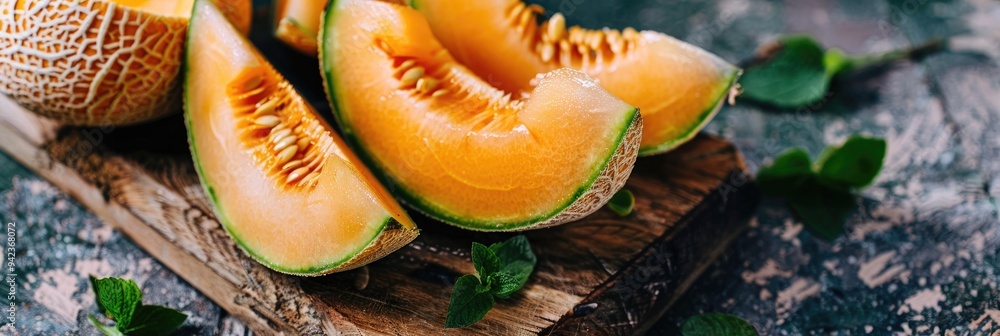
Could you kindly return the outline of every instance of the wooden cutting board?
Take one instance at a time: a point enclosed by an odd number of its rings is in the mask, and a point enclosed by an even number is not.
[[[640,159],[627,186],[636,195],[636,211],[623,219],[604,209],[580,222],[526,233],[539,259],[536,270],[523,290],[508,300],[500,300],[482,322],[460,330],[442,329],[453,281],[461,274],[475,272],[469,259],[470,242],[493,243],[512,235],[467,232],[416,216],[423,234],[409,246],[363,269],[316,278],[302,278],[275,273],[248,258],[225,233],[203,194],[187,148],[183,121],[179,115],[145,125],[102,129],[64,127],[26,111],[6,97],[0,95],[0,148],[80,201],[105,221],[128,235],[132,240],[259,334],[333,334],[340,333],[429,335],[447,333],[496,334],[632,334],[644,331],[669,307],[742,229],[756,201],[756,192],[747,180],[739,153],[730,143],[704,135],[668,155]]]

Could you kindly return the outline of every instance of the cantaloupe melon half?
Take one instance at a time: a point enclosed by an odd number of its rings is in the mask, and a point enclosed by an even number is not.
[[[667,151],[687,141],[709,122],[725,100],[740,73],[739,69],[710,53],[664,34],[650,31],[639,32],[631,28],[620,31],[611,29],[589,30],[577,26],[567,27],[565,17],[555,12],[548,21],[538,24],[538,17],[545,10],[537,5],[527,5],[519,0],[485,0],[465,1],[443,0],[408,0],[412,6],[425,14],[436,37],[462,63],[478,74],[510,92],[530,91],[536,75],[562,67],[578,69],[597,79],[605,89],[629,103],[639,107],[643,113],[644,129],[640,155],[650,155]]]
[[[608,93],[584,73],[568,69],[549,72],[527,99],[516,99],[489,85],[456,62],[434,38],[422,14],[408,7],[380,1],[336,0],[328,6],[320,37],[320,58],[327,92],[348,142],[354,145],[408,205],[443,221],[474,230],[503,231],[522,230],[559,224],[578,219],[600,208],[624,183],[631,172],[637,154],[642,122],[637,109]]]
[[[224,20],[223,15],[208,0],[198,0],[195,4],[187,46],[185,92],[185,112],[191,148],[199,174],[220,220],[230,234],[246,252],[262,263],[275,270],[296,275],[317,275],[359,267],[396,250],[418,236],[415,226],[402,209],[334,132],[238,31]]]
[[[8,95],[30,110],[68,124],[98,126],[129,124],[149,120],[180,109],[180,82],[179,73],[186,30],[193,0],[0,0],[0,93]],[[243,33],[249,31],[251,16],[251,0],[214,0]]]

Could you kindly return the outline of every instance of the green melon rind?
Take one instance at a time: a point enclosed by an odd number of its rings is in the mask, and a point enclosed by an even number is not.
[[[698,118],[679,136],[668,140],[655,146],[649,147],[640,147],[638,156],[643,157],[664,153],[670,151],[694,138],[714,117],[726,101],[732,88],[736,83],[742,74],[742,70],[733,67],[711,96],[717,97],[712,105],[701,111]]]
[[[345,140],[356,152],[361,160],[376,172],[376,176],[402,201],[421,213],[442,221],[471,230],[484,231],[516,231],[527,228],[556,216],[569,207],[589,190],[622,144],[629,127],[639,115],[639,109],[634,107],[626,113],[626,117],[618,126],[617,145],[609,151],[603,160],[594,163],[593,174],[577,189],[569,200],[548,213],[524,220],[514,221],[477,220],[458,216],[419,197],[417,192],[412,191],[397,183],[372,159],[368,152],[358,139],[350,125],[344,122],[343,111],[338,105],[339,97],[335,83],[335,72],[331,63],[326,61],[327,50],[334,50],[333,39],[328,36],[328,30],[333,31],[333,26],[328,24],[333,23],[337,12],[339,0],[331,0],[322,19],[319,37],[319,58],[324,87],[335,118]]]
[[[344,257],[334,261],[319,265],[300,268],[290,268],[276,263],[261,255],[247,245],[234,228],[225,211],[218,199],[213,187],[208,182],[200,162],[191,125],[191,117],[190,112],[187,81],[192,78],[188,72],[189,68],[187,64],[191,56],[189,52],[190,37],[194,35],[189,33],[195,31],[195,26],[198,4],[200,2],[209,0],[196,0],[193,7],[188,29],[189,34],[185,42],[185,56],[182,62],[181,73],[185,75],[183,92],[185,125],[187,129],[188,141],[195,167],[205,194],[214,207],[215,214],[225,230],[241,248],[245,252],[258,262],[273,270],[283,273],[300,276],[317,276],[327,274],[348,262],[358,255],[366,248],[370,246],[385,232],[386,228],[396,225],[401,225],[391,216],[384,220],[369,240]]]

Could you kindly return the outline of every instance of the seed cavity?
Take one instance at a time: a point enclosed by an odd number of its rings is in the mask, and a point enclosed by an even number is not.
[[[314,187],[325,162],[326,155],[334,144],[329,132],[315,116],[308,104],[295,94],[294,89],[271,68],[262,66],[245,70],[227,86],[227,92],[237,120],[243,120],[236,126],[242,129],[240,140],[252,153],[258,164],[279,186],[287,188],[309,188]],[[310,175],[315,177],[307,180]]]
[[[544,15],[544,9],[537,5],[526,5],[522,2],[517,1],[508,8],[507,17],[513,28],[534,46],[534,51],[543,62],[552,63],[562,67],[576,67],[591,68],[612,62],[632,52],[642,39],[641,33],[632,28],[626,28],[620,31],[608,28],[597,30],[588,30],[578,26],[566,27],[566,17],[560,13],[555,13],[546,21],[542,22],[536,26],[537,15]]]
[[[417,60],[413,59],[402,59],[396,58],[392,64],[398,64],[395,68],[393,72],[399,81],[399,88],[403,90],[407,90],[416,95],[421,96],[425,96],[429,95],[432,98],[438,98],[446,95],[449,91],[441,87],[443,82],[433,71],[434,68],[419,64]]]

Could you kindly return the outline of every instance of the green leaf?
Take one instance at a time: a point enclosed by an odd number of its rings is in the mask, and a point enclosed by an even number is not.
[[[610,199],[607,205],[613,212],[622,217],[627,216],[633,211],[634,205],[634,195],[627,189],[621,189]]]
[[[769,166],[763,167],[758,171],[757,180],[759,187],[763,194],[784,196],[798,217],[811,232],[824,239],[831,240],[843,233],[843,225],[857,206],[857,198],[852,191],[870,185],[881,169],[886,151],[886,142],[881,139],[852,136],[840,147],[831,146],[826,148],[815,165],[810,162],[809,155],[802,149],[792,149],[781,155]]]
[[[882,168],[887,148],[885,140],[855,136],[851,136],[841,147],[831,150],[818,161],[820,178],[826,183],[836,186],[862,188],[871,184]]]
[[[505,299],[522,287],[524,283],[520,281],[520,279],[514,277],[511,273],[505,272],[498,272],[490,275],[489,277],[491,285],[491,293],[497,297]]]
[[[102,324],[97,318],[92,315],[88,315],[89,321],[102,333],[107,336],[124,336],[121,332],[113,327]],[[93,277],[91,277],[91,278],[93,282]]]
[[[453,289],[446,319],[446,328],[459,328],[467,326],[479,321],[485,316],[488,311],[492,309],[494,303],[494,299],[488,288],[482,285],[479,279],[473,275],[464,275],[457,280]]]
[[[794,148],[782,154],[769,166],[763,167],[758,171],[757,178],[758,185],[761,191],[767,195],[772,195],[787,196],[797,190],[806,179],[811,178],[814,173],[811,169],[811,160],[808,153],[803,148]]]
[[[490,275],[501,270],[502,263],[494,251],[479,243],[473,242],[472,247],[472,262],[480,278],[485,279]]]
[[[494,251],[501,263],[501,271],[511,274],[517,281],[519,290],[524,285],[532,272],[537,260],[537,258],[531,249],[530,243],[524,235],[518,235],[507,240],[501,243],[496,243],[490,246],[490,250]]]
[[[943,40],[935,39],[918,46],[878,54],[854,56],[846,54],[838,49],[825,50],[814,38],[803,35],[791,35],[779,38],[778,41],[762,46],[740,81],[744,97],[783,108],[794,108],[806,106],[819,102],[826,96],[832,80],[840,74],[862,68],[908,58],[915,59],[943,49],[945,45]]]
[[[708,313],[694,316],[685,321],[682,326],[682,336],[758,336],[756,329],[751,324],[740,318],[732,315],[715,313]]]
[[[843,233],[843,226],[850,214],[855,210],[857,203],[857,197],[845,188],[829,186],[816,178],[808,178],[801,187],[788,197],[789,204],[806,227],[812,232],[823,239],[832,240]]]
[[[749,67],[740,81],[743,91],[743,96],[751,99],[781,107],[791,108],[808,105],[822,99],[826,94],[832,75],[827,68],[824,51],[818,42],[807,36],[797,35],[782,37],[772,48],[773,54],[764,57],[768,58],[761,64]]]
[[[161,306],[153,305],[141,305],[136,310],[133,316],[132,323],[123,331],[130,336],[164,336],[169,335],[180,328],[186,319],[187,315],[173,309]]]
[[[100,309],[121,326],[127,326],[130,324],[134,311],[140,304],[142,299],[142,295],[141,291],[135,282],[131,280],[126,280],[112,277],[100,279],[91,276],[90,281],[95,292]]]

